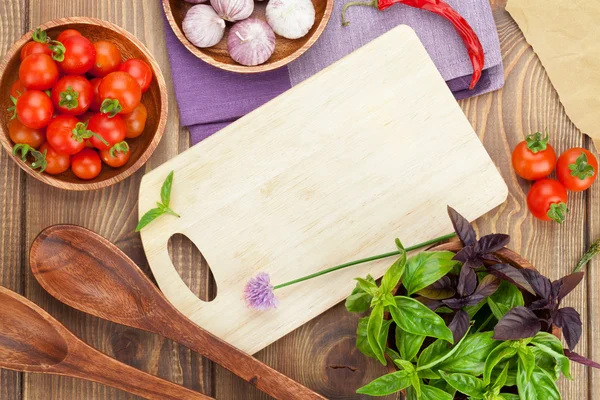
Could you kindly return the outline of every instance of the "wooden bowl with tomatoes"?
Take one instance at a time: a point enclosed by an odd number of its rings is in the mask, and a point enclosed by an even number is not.
[[[166,86],[160,68],[146,47],[133,35],[112,23],[87,17],[73,17],[53,20],[26,34],[11,47],[0,65],[0,110],[0,143],[24,171],[40,181],[59,188],[78,191],[104,188],[126,179],[140,168],[156,149],[165,129],[168,105]]]

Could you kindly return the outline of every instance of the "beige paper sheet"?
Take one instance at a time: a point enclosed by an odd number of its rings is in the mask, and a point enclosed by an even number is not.
[[[600,0],[509,0],[506,8],[522,30],[527,40],[539,57],[557,91],[568,116],[579,129],[593,139],[596,149],[600,152]]]

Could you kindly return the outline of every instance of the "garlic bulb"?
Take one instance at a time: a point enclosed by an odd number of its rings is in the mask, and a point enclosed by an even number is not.
[[[267,23],[257,18],[250,18],[245,20],[238,22],[231,27],[228,35],[227,46],[230,56],[237,62],[243,65],[250,66],[261,64],[268,60],[274,51],[275,45],[275,35],[273,31]]]
[[[189,9],[182,23],[183,31],[188,40],[196,46],[202,48],[214,46],[222,39],[225,29],[225,21],[218,16],[211,6],[207,5],[195,5]]]
[[[254,9],[254,0],[210,0],[212,6],[218,15],[225,20],[233,22],[243,20],[249,17],[252,13]]]
[[[279,35],[289,39],[297,39],[306,35],[312,27],[315,21],[315,11],[314,6],[311,0],[270,0],[266,8],[266,17],[269,24],[275,32]]]

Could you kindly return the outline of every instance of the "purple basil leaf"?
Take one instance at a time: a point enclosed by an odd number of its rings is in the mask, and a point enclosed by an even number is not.
[[[466,246],[459,250],[453,258],[453,260],[455,260],[464,263],[468,260],[475,258],[476,258],[476,253],[473,247],[471,246]]]
[[[529,309],[534,311],[537,310],[542,310],[548,308],[552,308],[552,303],[549,303],[548,300],[544,299],[540,299],[531,303],[529,307]]]
[[[558,297],[559,292],[562,285],[562,281],[559,279],[552,282],[551,287],[551,300],[555,302]]]
[[[495,293],[499,286],[500,286],[501,280],[493,275],[490,274],[485,276],[479,283],[475,292],[475,294],[479,295],[483,298],[487,297]]]
[[[567,357],[572,361],[591,367],[595,368],[600,369],[600,364],[583,356],[573,352],[567,349],[564,349],[564,353],[566,357]]]
[[[544,299],[549,299],[551,294],[551,281],[536,270],[530,269],[522,269],[520,272],[530,284],[538,296]]]
[[[489,261],[495,263],[501,263],[501,261],[494,255],[490,253],[486,254],[483,254],[479,256],[482,260],[487,261]]]
[[[566,342],[570,350],[574,349],[578,343],[582,334],[582,322],[579,314],[573,307],[566,307],[558,310],[552,315],[553,323],[560,328],[561,328]]]
[[[499,278],[507,281],[513,284],[519,288],[523,290],[527,291],[535,295],[535,293],[533,289],[529,283],[525,278],[521,272],[521,271],[507,264],[498,264],[488,267],[488,272],[494,275]]]
[[[417,296],[419,297],[414,298],[423,304],[431,310],[434,311],[436,310],[444,304],[441,301],[437,300],[429,299],[425,297],[421,296]]]
[[[564,277],[559,280],[560,283],[558,295],[558,303],[565,297],[580,283],[584,276],[584,272],[577,272]]]
[[[486,297],[482,296],[476,293],[467,297],[459,298],[445,299],[441,301],[449,307],[453,309],[459,309],[466,306],[472,306],[477,304]]]
[[[462,267],[460,272],[459,281],[457,287],[457,291],[460,296],[466,296],[470,295],[475,291],[477,284],[477,276],[472,268],[466,262]]]
[[[510,241],[510,236],[505,234],[492,234],[481,237],[478,243],[480,252],[481,254],[491,253],[499,250],[506,246]]]
[[[463,337],[466,333],[469,327],[470,319],[468,313],[462,310],[458,310],[453,319],[447,327],[452,331],[454,343],[458,343]]]
[[[474,229],[469,222],[460,214],[455,210],[452,207],[448,206],[448,213],[456,233],[462,242],[464,246],[470,246],[476,244],[476,234]]]
[[[532,337],[536,335],[541,330],[541,324],[537,317],[533,312],[522,306],[517,306],[509,311],[497,324],[494,329],[493,339],[502,340],[514,340]]]

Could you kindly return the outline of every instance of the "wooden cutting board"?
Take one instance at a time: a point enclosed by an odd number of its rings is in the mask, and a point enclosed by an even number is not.
[[[448,204],[473,220],[503,202],[507,196],[506,185],[414,32],[406,26],[399,26],[156,169],[143,178],[140,191],[140,216],[156,205],[162,183],[171,170],[175,171],[171,205],[182,217],[162,216],[142,231],[142,240],[150,266],[162,291],[173,304],[196,323],[248,353],[257,352],[347,297],[355,285],[354,277],[370,274],[379,278],[394,260],[390,259],[353,267],[276,291],[281,307],[267,312],[251,311],[245,305],[242,296],[245,282],[260,271],[268,272],[275,285],[351,260],[395,250],[394,239],[399,236],[407,247],[452,231],[445,209]],[[217,297],[211,302],[202,302],[189,290],[172,264],[166,247],[170,237],[179,232],[193,241],[209,263],[217,285]]]

